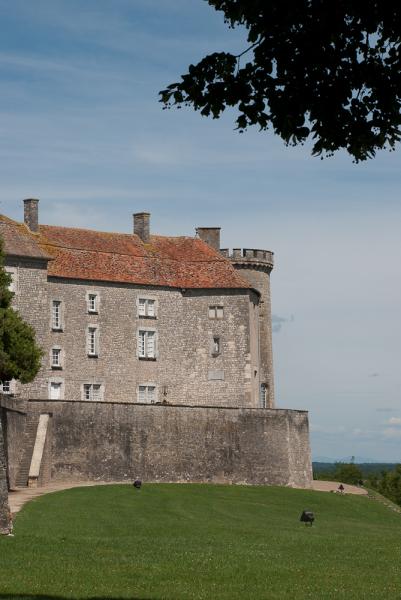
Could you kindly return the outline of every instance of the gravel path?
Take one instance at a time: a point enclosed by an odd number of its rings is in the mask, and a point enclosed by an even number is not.
[[[132,482],[111,482],[89,481],[72,481],[70,482],[60,482],[48,484],[44,487],[30,488],[20,488],[9,492],[9,502],[10,510],[13,515],[19,512],[25,503],[35,498],[46,494],[73,488],[78,487],[84,487],[101,485],[124,484],[132,484]]]
[[[328,481],[314,480],[312,486],[313,489],[317,491],[335,492],[338,491],[339,486],[341,482]],[[349,494],[366,495],[368,494],[367,490],[361,487],[356,486],[347,484],[342,484],[344,488],[344,493]]]

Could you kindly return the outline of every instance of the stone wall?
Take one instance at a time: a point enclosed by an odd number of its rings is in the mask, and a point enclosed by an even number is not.
[[[30,412],[51,414],[51,449],[47,459],[51,464],[52,478],[58,480],[100,480],[119,481],[132,480],[138,477],[145,481],[179,481],[282,485],[298,487],[310,487],[312,479],[307,413],[302,411],[257,409],[125,404],[121,403],[49,402],[32,402],[28,403]],[[11,445],[19,442],[14,439],[9,439]]]
[[[8,502],[8,489],[7,480],[5,447],[3,435],[2,414],[2,410],[0,406],[0,534],[8,534],[11,529],[11,517]]]
[[[12,269],[15,293],[13,298],[12,307],[19,312],[23,319],[34,328],[37,342],[40,347],[48,351],[50,340],[50,308],[48,300],[47,265],[45,261],[41,260],[7,257],[6,264],[6,270]],[[46,370],[42,368],[32,383],[22,385],[18,382],[13,383],[14,387],[13,392],[24,399],[37,396],[47,398],[48,383]]]
[[[258,303],[258,296],[250,290],[182,290],[167,288],[148,288],[127,284],[66,280],[58,278],[47,278],[46,270],[24,261],[9,259],[8,264],[16,269],[17,290],[13,305],[35,329],[38,343],[45,351],[40,372],[32,383],[25,385],[16,383],[14,392],[21,398],[48,399],[50,382],[62,383],[62,397],[78,401],[83,400],[83,387],[85,383],[102,385],[104,401],[137,402],[138,385],[156,385],[157,400],[177,404],[258,407],[259,347],[257,338],[251,343],[251,324],[250,312]],[[139,329],[155,330],[157,335],[157,356],[155,360],[138,359],[137,334]],[[147,318],[138,316],[138,298],[154,299],[156,303],[156,318]],[[51,327],[51,300],[61,301],[62,329],[54,332]],[[96,357],[89,357],[87,349],[87,330],[92,326],[97,328],[98,352]],[[62,368],[51,368],[51,347],[61,348]],[[224,319],[210,319],[208,309],[210,305],[223,305]],[[88,311],[88,293],[98,294],[98,309],[95,314]],[[220,337],[221,351],[216,357],[212,351],[213,336]],[[253,331],[253,337],[258,336],[258,331]]]

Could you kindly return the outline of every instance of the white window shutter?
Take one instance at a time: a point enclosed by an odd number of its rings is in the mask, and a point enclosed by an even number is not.
[[[138,356],[142,357],[145,356],[145,332],[143,331],[139,331],[138,334]]]
[[[147,351],[146,355],[151,358],[155,358],[155,332],[149,331],[147,333]]]
[[[156,399],[155,390],[155,386],[148,386],[148,402],[151,403],[155,403]]]
[[[147,301],[148,307],[147,305],[148,310],[147,312],[148,316],[155,316],[155,301],[153,300],[149,300]]]
[[[146,312],[146,300],[140,298],[138,304],[138,314],[141,316],[145,316]]]
[[[139,386],[138,397],[138,401],[141,403],[145,403],[146,401],[146,386]]]

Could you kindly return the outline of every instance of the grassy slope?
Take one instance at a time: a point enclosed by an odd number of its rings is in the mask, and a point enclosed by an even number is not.
[[[369,598],[392,599],[401,598],[401,517],[374,501],[364,498],[281,488],[193,485],[148,485],[137,491],[130,486],[111,486],[75,489],[45,496],[29,503],[17,517],[14,538],[0,538],[0,599],[88,598],[165,600],[198,599],[292,599]],[[316,524],[311,528],[299,523],[299,515],[304,508],[313,509],[316,515]]]

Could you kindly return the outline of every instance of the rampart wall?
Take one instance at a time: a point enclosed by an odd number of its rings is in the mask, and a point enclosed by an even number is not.
[[[1,415],[1,407],[0,410],[0,534],[5,534],[9,533],[11,526],[10,514],[8,502],[8,488],[7,483],[6,462],[5,447],[3,435],[3,429]]]
[[[50,402],[30,400],[27,404],[27,415],[47,413],[52,415],[48,443],[50,448],[46,460],[51,462],[43,467],[50,471],[54,480],[88,480],[121,481],[132,480],[138,477],[145,481],[182,482],[204,482],[281,485],[299,487],[310,487],[312,479],[307,413],[303,411],[237,408],[206,407],[65,401]],[[7,414],[7,428],[11,431],[23,430],[25,415],[8,409]],[[12,462],[18,455],[15,445],[19,436],[9,435],[8,440],[8,454]],[[16,473],[16,465],[9,464],[10,473]]]

